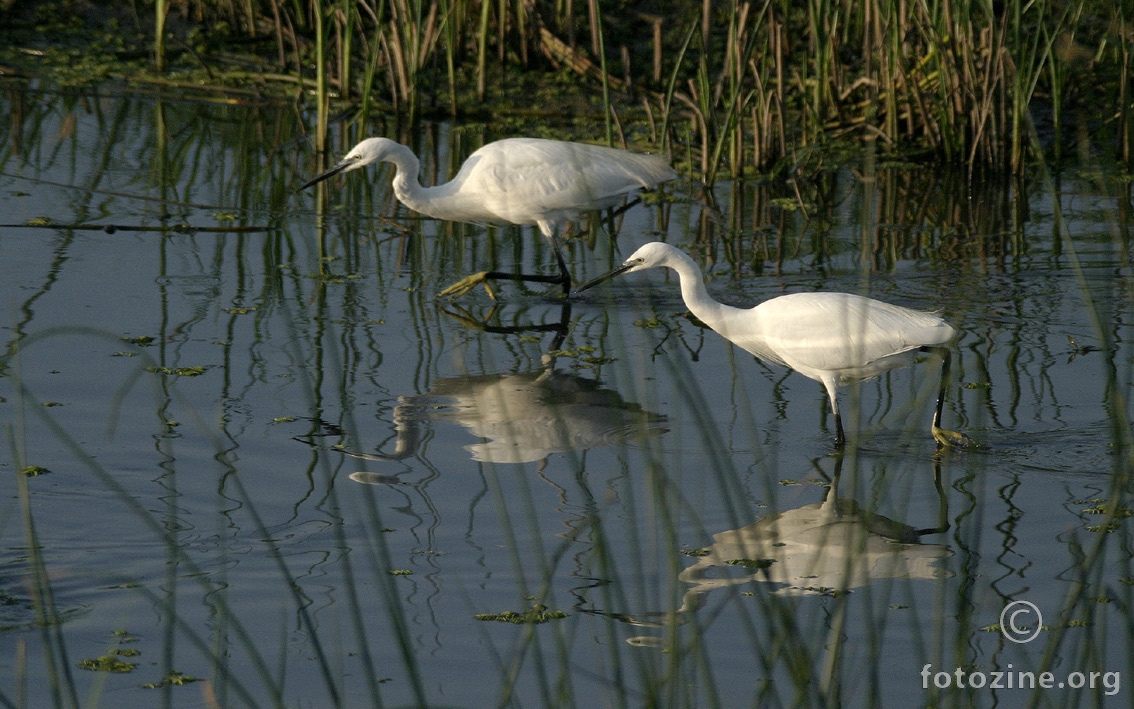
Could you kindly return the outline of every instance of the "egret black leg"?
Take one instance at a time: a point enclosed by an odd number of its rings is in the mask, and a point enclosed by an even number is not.
[[[552,236],[548,238],[552,245],[560,271],[559,282],[566,297],[569,293],[571,288],[571,278],[564,258],[561,252],[561,246],[557,237]]]
[[[938,448],[952,447],[967,448],[980,448],[978,444],[966,435],[960,432],[944,429],[940,427],[945,397],[949,381],[951,358],[951,351],[948,347],[930,346],[921,347],[921,351],[935,353],[941,357],[942,362],[939,391],[932,422],[931,431],[934,438],[938,444]]]
[[[845,447],[846,440],[840,414],[835,411],[835,417],[836,435],[835,444],[837,448],[841,449]]]
[[[553,247],[560,273],[556,275],[540,274],[525,274],[517,272],[487,271],[471,275],[441,291],[438,295],[457,297],[466,293],[479,284],[483,284],[491,296],[495,297],[486,281],[493,280],[510,280],[554,284],[559,285],[562,289],[565,296],[569,295],[571,287],[571,279],[557,239],[552,236],[547,238]]]
[[[939,391],[936,403],[932,424],[935,429],[940,427],[941,419],[948,380],[951,361],[951,351],[947,348],[932,348],[942,357]]]

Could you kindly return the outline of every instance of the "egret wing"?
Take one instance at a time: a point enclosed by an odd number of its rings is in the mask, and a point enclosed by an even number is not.
[[[463,184],[462,191],[475,192],[483,201],[485,209],[505,221],[528,224],[542,221],[557,223],[574,217],[584,212],[612,206],[624,196],[676,176],[663,158],[584,144],[534,139],[509,139],[494,143],[476,152],[457,177]]]
[[[942,344],[952,338],[954,331],[939,315],[900,307],[856,295],[839,293],[801,293],[777,298],[758,306],[761,347],[776,354],[780,362],[795,368],[801,367],[830,372],[860,369],[873,362],[923,346]]]

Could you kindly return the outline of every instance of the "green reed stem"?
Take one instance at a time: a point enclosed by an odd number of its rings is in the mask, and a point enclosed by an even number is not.
[[[594,26],[592,30],[599,61],[602,90],[602,101],[606,132],[606,141],[608,145],[614,145],[613,110],[611,100],[609,77],[608,73],[605,34],[603,26],[602,12],[597,0],[589,0],[592,10],[591,15]]]
[[[487,53],[487,41],[489,30],[489,19],[490,3],[485,0],[482,0],[480,19],[477,36],[477,58],[476,72],[477,80],[477,96],[479,101],[484,101],[486,93]]]
[[[154,66],[156,71],[160,73],[164,71],[165,65],[165,46],[164,42],[165,34],[165,24],[168,8],[165,0],[155,0]]]
[[[329,126],[329,98],[326,77],[326,66],[325,33],[323,22],[324,12],[323,0],[311,0],[311,10],[314,22],[315,39],[316,85],[317,121],[315,135],[316,153],[322,158],[326,150],[326,143]]]

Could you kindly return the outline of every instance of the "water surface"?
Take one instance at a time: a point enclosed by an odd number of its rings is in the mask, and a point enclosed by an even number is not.
[[[871,164],[804,184],[801,205],[788,185],[717,185],[710,203],[684,180],[669,187],[667,199],[587,224],[565,250],[577,282],[600,274],[648,240],[666,240],[694,254],[718,299],[743,306],[786,292],[842,289],[944,314],[958,329],[944,422],[984,445],[980,451],[937,451],[928,430],[941,364],[933,357],[842,392],[851,446],[839,457],[822,386],[754,359],[686,317],[673,276],[634,274],[566,302],[552,292],[503,283],[496,302],[480,290],[453,302],[435,294],[467,273],[497,266],[552,270],[553,255],[533,231],[423,220],[395,205],[386,167],[296,194],[316,169],[305,116],[291,107],[222,105],[113,96],[75,96],[13,88],[0,99],[10,120],[0,127],[0,301],[6,344],[0,388],[8,481],[0,508],[0,670],[5,704],[143,706],[265,706],[718,705],[1128,705],[1131,673],[1130,406],[1130,185],[1096,168],[1018,184],[992,178],[973,185],[938,168]],[[494,135],[481,126],[428,125],[412,137],[430,179],[447,177],[467,154]],[[1066,686],[1043,691],[940,686],[953,671],[1050,673]],[[1034,641],[1017,645],[994,627],[1013,600],[1033,602],[1045,624]],[[118,675],[78,667],[118,648],[137,668]],[[536,608],[567,614],[537,625],[476,618]]]

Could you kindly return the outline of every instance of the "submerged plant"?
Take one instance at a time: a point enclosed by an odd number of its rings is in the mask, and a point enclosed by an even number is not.
[[[78,667],[85,670],[94,671],[116,673],[126,673],[131,672],[137,667],[136,663],[121,660],[117,655],[110,654],[91,659],[86,659],[79,662]]]
[[[475,619],[482,621],[496,621],[517,624],[539,624],[554,620],[566,618],[568,614],[562,611],[550,611],[544,606],[540,604],[534,604],[531,608],[523,612],[507,611],[495,613],[476,614]]]

